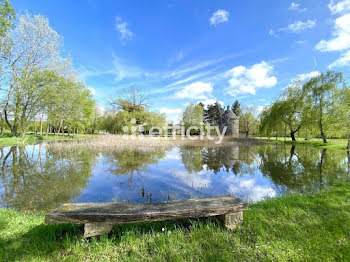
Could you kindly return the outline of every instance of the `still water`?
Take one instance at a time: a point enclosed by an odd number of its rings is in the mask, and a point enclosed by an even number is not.
[[[97,151],[77,150],[62,152],[49,149],[44,143],[23,147],[16,146],[0,148],[0,206],[32,211],[48,210],[66,202],[133,202],[137,203],[179,200],[196,197],[204,197],[229,194],[251,202],[255,202],[291,193],[313,193],[331,185],[338,180],[344,180],[350,177],[349,159],[345,151],[333,151],[305,146],[275,145],[203,147],[197,146],[185,146],[166,149],[160,148],[149,150],[128,150],[112,153],[106,153]]]

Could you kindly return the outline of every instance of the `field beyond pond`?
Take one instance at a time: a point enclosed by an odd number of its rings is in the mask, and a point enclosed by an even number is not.
[[[305,138],[296,138],[296,141],[292,141],[290,137],[285,138],[283,137],[277,137],[277,139],[272,137],[269,138],[265,137],[256,137],[256,139],[262,140],[266,142],[277,142],[289,144],[296,144],[307,145],[324,148],[329,149],[342,149],[346,150],[348,141],[347,139],[327,139],[327,144],[323,143],[322,139],[318,138],[314,138],[305,140]]]
[[[64,134],[65,135],[60,134],[54,135],[55,134],[44,135],[28,134],[23,137],[16,137],[12,136],[9,134],[5,134],[1,136],[0,137],[0,146],[22,145],[27,145],[45,141],[58,140],[70,140],[88,138],[97,137],[97,135],[87,134],[80,134],[76,135],[76,134],[72,135]]]
[[[44,215],[28,215],[12,210],[0,209],[0,258],[4,261],[112,261],[118,260],[135,261],[256,261],[348,261],[350,257],[350,189],[348,185],[339,185],[330,190],[323,191],[315,195],[292,195],[251,205],[249,210],[244,212],[244,222],[236,232],[226,231],[210,220],[206,219],[187,221],[175,221],[116,226],[111,234],[88,240],[82,238],[83,227],[70,225],[44,225]]]

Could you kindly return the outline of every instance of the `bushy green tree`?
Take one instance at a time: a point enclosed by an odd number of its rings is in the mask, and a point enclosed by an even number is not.
[[[241,116],[240,115],[239,126],[240,132],[245,134],[245,137],[248,138],[248,136],[257,132],[259,127],[259,122],[256,116],[256,109],[252,106],[248,106],[250,107],[245,107],[243,108]]]
[[[192,130],[193,133],[198,133],[198,131],[200,128],[200,126],[203,122],[203,112],[204,114],[203,108],[200,104],[194,105],[196,104],[190,103],[186,108],[183,114],[182,121],[184,124],[186,130],[190,127],[195,127],[198,129],[196,130]]]
[[[13,21],[15,17],[15,12],[10,3],[6,0],[0,0],[0,39],[2,38],[13,25]]]

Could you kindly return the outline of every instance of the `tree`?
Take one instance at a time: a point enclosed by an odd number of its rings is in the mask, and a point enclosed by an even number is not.
[[[285,89],[280,98],[280,99],[273,103],[271,107],[262,114],[262,122],[261,129],[268,129],[272,129],[277,130],[278,126],[282,126],[284,124],[288,127],[292,141],[296,141],[295,137],[295,133],[301,129],[305,122],[306,118],[303,111],[304,107],[305,91],[300,83],[295,83],[297,84],[290,85]]]
[[[339,84],[343,82],[343,74],[339,72],[329,71],[325,73],[322,73],[318,76],[311,79],[304,85],[305,90],[308,96],[308,102],[307,104],[312,112],[316,123],[319,128],[320,134],[323,140],[323,143],[327,143],[326,134],[325,130],[327,125],[329,126],[333,123],[331,115],[333,110],[334,113],[334,104],[335,92]]]
[[[239,104],[238,100],[235,100],[235,101],[232,106],[232,110],[236,115],[237,116],[239,117],[241,115],[242,111],[240,103]]]
[[[336,115],[335,113],[336,122],[335,126],[337,130],[340,130],[342,134],[344,134],[348,139],[347,148],[348,154],[350,150],[350,88],[346,87],[342,89],[337,91],[336,94],[336,104],[335,102],[336,110]]]
[[[203,107],[199,104],[195,105],[192,103],[190,103],[186,108],[183,114],[183,116],[182,120],[185,126],[186,131],[189,127],[195,127],[198,129],[199,129],[201,124],[203,121],[203,112],[204,114]]]
[[[215,103],[216,104],[208,105],[206,113],[206,122],[207,122],[212,125],[217,126],[222,126],[223,122],[223,117],[224,111],[221,105],[217,100]]]
[[[257,131],[259,123],[259,122],[255,116],[253,115],[257,113],[256,112],[255,108],[252,106],[248,106],[250,107],[244,107],[241,114],[239,123],[240,125],[240,131],[245,134],[245,137],[248,138],[248,136],[256,131]]]
[[[13,25],[13,21],[15,18],[15,14],[14,10],[11,5],[7,0],[0,0],[0,39],[5,36],[7,32]],[[1,47],[1,43],[0,41],[0,45]]]
[[[136,111],[140,112],[145,110],[145,109],[149,107],[148,100],[148,98],[140,89],[132,87],[130,87],[124,90],[124,94],[120,97],[116,99],[112,99],[109,104],[110,110],[116,113],[119,110],[123,110],[128,112],[132,112]]]
[[[265,135],[269,138],[273,132],[276,136],[276,138],[281,131],[282,126],[283,128],[283,123],[279,117],[278,115],[278,111],[272,106],[264,108],[260,116],[260,122],[259,131],[260,133]]]
[[[10,46],[5,50],[1,50],[1,57],[5,57],[2,62],[2,66],[4,70],[3,88],[4,96],[4,105],[3,109],[5,122],[14,136],[24,135],[28,125],[28,121],[31,120],[33,110],[33,101],[39,101],[38,94],[38,86],[34,86],[36,74],[44,70],[51,70],[63,74],[67,74],[67,68],[71,61],[60,57],[61,37],[49,25],[48,19],[39,15],[33,16],[26,14],[20,17],[18,24],[11,34],[7,34],[4,39]]]

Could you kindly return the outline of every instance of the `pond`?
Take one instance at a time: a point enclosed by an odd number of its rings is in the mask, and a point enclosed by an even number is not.
[[[313,193],[331,185],[338,180],[346,180],[349,176],[349,160],[345,151],[332,151],[306,146],[296,146],[277,144],[250,146],[221,146],[217,147],[185,146],[166,148],[156,148],[149,150],[127,150],[111,153],[89,150],[54,151],[44,144],[37,144],[24,147],[5,147],[0,149],[0,206],[29,211],[45,211],[56,207],[65,202],[131,202],[139,203],[178,200],[196,197],[204,197],[230,194],[250,202],[255,202],[291,193]]]

